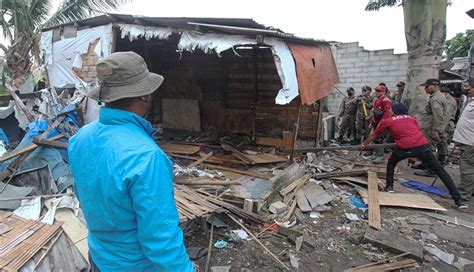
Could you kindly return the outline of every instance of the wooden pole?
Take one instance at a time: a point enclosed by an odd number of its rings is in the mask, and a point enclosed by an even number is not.
[[[323,109],[323,105],[326,98],[324,97],[318,101],[319,106],[318,113],[318,119],[316,133],[315,145],[316,147],[320,146],[321,142],[321,133],[322,123]]]
[[[298,111],[297,120],[295,124],[294,132],[294,136],[291,150],[290,157],[290,161],[293,161],[294,152],[297,140],[299,128],[299,124],[301,111],[301,103],[299,100],[298,105]]]
[[[261,246],[280,264],[287,270],[292,270],[284,263],[272,252],[251,232],[250,232],[248,228],[247,228],[230,214],[227,214],[227,216],[235,222],[249,234],[257,243]]]
[[[327,150],[325,151],[346,150],[358,150],[358,146],[356,145],[353,145],[349,146],[343,146],[327,147],[323,147],[303,148],[290,150],[295,153],[300,153],[313,152]],[[383,148],[392,148],[396,147],[396,143],[387,143],[383,144],[375,144],[369,145],[364,147],[364,150],[370,149]],[[290,151],[287,149],[279,149],[282,151]]]
[[[207,272],[209,271],[209,267],[210,263],[212,249],[213,237],[214,226],[215,225],[211,224],[211,230],[210,235],[208,248],[208,252],[205,265],[205,270],[203,271]]]

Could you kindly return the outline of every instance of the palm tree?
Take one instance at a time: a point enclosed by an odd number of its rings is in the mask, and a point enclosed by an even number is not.
[[[442,59],[443,48],[446,38],[446,13],[448,4],[448,0],[370,0],[366,8],[367,11],[378,10],[383,7],[392,7],[398,5],[403,6],[405,34],[408,55],[407,94],[411,100],[410,112],[415,115],[419,116],[422,112],[426,103],[426,96],[419,88],[419,84],[423,82],[428,78],[437,78],[439,71],[439,64]]]
[[[83,19],[95,14],[101,13],[107,10],[118,8],[121,5],[131,0],[64,0],[59,6],[52,16],[47,18],[52,10],[52,0],[1,0],[2,4],[0,8],[1,31],[5,39],[9,41],[10,45],[0,44],[0,49],[4,50],[6,59],[5,72],[11,77],[13,88],[19,88],[23,83],[32,65],[32,58],[35,57],[38,63],[39,49],[38,43],[40,31],[44,27],[68,22]]]

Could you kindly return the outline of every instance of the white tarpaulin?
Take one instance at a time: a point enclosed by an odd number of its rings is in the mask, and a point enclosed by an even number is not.
[[[62,87],[68,84],[76,85],[79,81],[73,70],[73,63],[76,68],[78,68],[79,63],[77,59],[82,54],[87,53],[90,43],[94,41],[98,38],[101,38],[95,49],[96,54],[100,57],[108,56],[111,52],[112,36],[112,24],[109,24],[92,28],[80,30],[77,31],[77,36],[72,38],[62,38],[62,40],[52,43],[52,31],[43,32],[41,38],[41,52],[47,68],[48,68],[49,79],[52,85],[56,87]]]
[[[293,99],[299,95],[295,63],[290,50],[286,43],[282,40],[274,38],[267,38],[266,36],[264,43],[271,46],[276,67],[283,86],[275,99],[275,104],[284,105],[290,103]],[[187,51],[192,52],[198,48],[208,54],[215,53],[220,56],[223,51],[230,49],[238,45],[253,45],[257,44],[256,40],[248,38],[244,36],[236,35],[212,34],[199,34],[194,32],[184,31],[181,36],[178,46],[178,51]]]
[[[130,41],[132,41],[138,38],[143,37],[147,40],[149,40],[153,38],[157,38],[163,40],[167,40],[171,36],[173,32],[172,28],[157,27],[149,26],[145,26],[130,24],[119,24],[121,32],[121,37],[122,39],[128,36]]]

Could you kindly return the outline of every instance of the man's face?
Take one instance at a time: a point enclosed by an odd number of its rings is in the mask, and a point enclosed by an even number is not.
[[[366,95],[370,95],[370,91],[369,91],[365,89],[363,89],[362,92],[362,94],[366,96]]]
[[[140,97],[140,101],[143,105],[142,109],[141,107],[142,114],[141,115],[142,117],[146,117],[149,113],[149,111],[151,107],[152,100],[152,96],[151,94],[146,96]]]
[[[467,83],[463,83],[464,94],[468,96],[469,97],[474,97],[474,87],[470,85],[470,84],[466,82]]]
[[[382,91],[377,91],[376,89],[375,94],[375,95],[378,99],[379,98],[384,95],[384,92]]]
[[[399,92],[403,92],[404,90],[404,86],[399,84],[398,86],[397,84],[397,89]]]
[[[354,94],[355,93],[350,90],[348,90],[347,93],[349,97],[352,97]]]
[[[424,86],[425,92],[428,94],[432,94],[437,90],[437,86],[432,84],[433,85],[428,85]]]

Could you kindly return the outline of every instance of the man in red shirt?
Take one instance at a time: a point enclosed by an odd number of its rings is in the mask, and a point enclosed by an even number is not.
[[[385,119],[390,117],[391,105],[391,100],[386,95],[388,90],[386,86],[382,85],[378,85],[375,89],[375,93],[376,99],[374,103],[373,110],[372,128],[375,130],[378,126],[381,121]],[[376,150],[376,154],[373,158],[373,163],[384,163],[384,152],[382,148]],[[373,142],[378,144],[383,143],[388,133],[386,132],[379,135]]]
[[[436,173],[445,185],[458,208],[468,208],[461,197],[457,188],[449,175],[440,164],[434,155],[427,140],[420,130],[416,118],[411,116],[407,115],[408,109],[403,103],[395,103],[389,112],[391,116],[384,119],[378,124],[377,129],[358,147],[362,149],[385,131],[390,131],[396,143],[396,147],[388,161],[386,173],[386,192],[393,192],[393,183],[394,169],[398,162],[410,157],[417,157]]]

